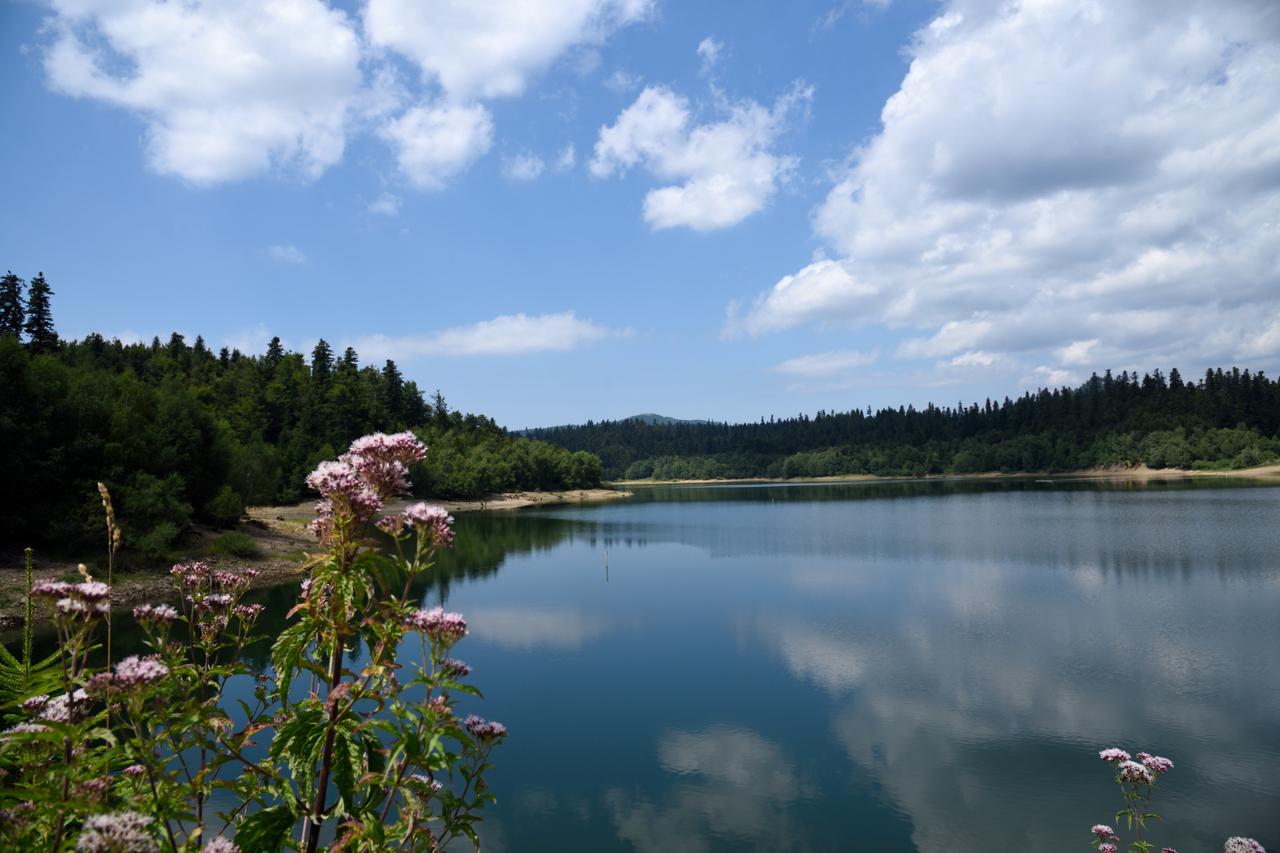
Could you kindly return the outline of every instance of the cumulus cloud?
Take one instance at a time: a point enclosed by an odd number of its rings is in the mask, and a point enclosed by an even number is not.
[[[794,159],[770,151],[794,112],[812,99],[812,88],[797,83],[769,109],[751,99],[728,107],[728,115],[721,121],[695,124],[689,100],[665,87],[649,86],[609,126],[601,128],[590,167],[593,176],[604,179],[642,164],[658,180],[678,182],[647,192],[644,203],[644,218],[655,230],[681,226],[703,231],[730,227],[763,208],[776,192],[779,181],[794,167]]]
[[[389,358],[404,360],[430,355],[459,356],[497,356],[573,350],[612,337],[626,337],[629,330],[611,328],[577,317],[572,310],[560,313],[529,315],[524,314],[506,315],[473,324],[420,335],[398,336],[373,335],[360,338],[352,344],[358,351],[374,360]]]
[[[545,163],[541,158],[530,152],[524,152],[507,158],[503,161],[503,173],[508,179],[518,181],[529,181],[536,180],[545,171]]]
[[[52,0],[47,26],[53,37],[43,59],[49,85],[60,92],[120,106],[140,115],[147,125],[147,161],[156,172],[179,176],[195,184],[210,184],[253,176],[280,165],[311,179],[340,160],[345,147],[347,116],[362,86],[359,41],[346,15],[317,0],[282,0],[265,5],[251,0],[169,3],[147,0],[102,4],[70,0]]]
[[[1106,367],[1202,366],[1246,358],[1271,368],[1280,360],[1280,100],[1280,9],[1259,0],[1177,0],[1155,17],[1143,4],[950,0],[914,40],[908,74],[883,109],[881,131],[858,149],[814,217],[816,234],[838,255],[785,277],[745,307],[731,306],[726,331],[756,334],[804,326],[877,325],[908,332],[897,358],[979,362],[1060,380]]]
[[[531,78],[568,54],[582,72],[600,64],[598,46],[616,29],[645,19],[651,11],[651,0],[554,0],[533,6],[516,0],[426,0],[368,0],[359,23],[321,0],[285,0],[264,4],[247,0],[193,0],[181,3],[141,0],[95,3],[84,0],[52,0],[44,65],[50,87],[58,91],[127,108],[146,122],[148,160],[153,170],[203,185],[248,178],[279,168],[311,180],[341,160],[350,135],[372,127],[390,144],[404,173],[420,188],[436,189],[489,150],[494,128],[483,99],[522,94]],[[414,84],[400,79],[393,54],[409,59],[422,73]]]
[[[518,0],[369,0],[363,15],[365,33],[373,46],[390,49],[413,60],[427,77],[437,81],[449,98],[458,100],[522,94],[531,76],[548,68],[560,55],[573,46],[598,44],[618,28],[646,18],[651,10],[651,0],[554,0],[532,4]]]
[[[399,167],[415,186],[421,189],[439,189],[444,187],[449,179],[463,170],[490,149],[493,138],[493,123],[488,110],[482,104],[462,105],[443,102],[421,104],[410,109],[381,128],[380,135],[395,147]]]

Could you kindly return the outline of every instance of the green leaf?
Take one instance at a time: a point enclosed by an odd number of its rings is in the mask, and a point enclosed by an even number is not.
[[[274,853],[281,850],[297,818],[292,809],[285,805],[277,805],[262,810],[246,818],[237,825],[234,840],[237,846],[246,853]]]
[[[277,682],[282,693],[286,692],[294,672],[298,667],[303,654],[314,634],[314,626],[311,620],[305,617],[297,623],[287,628],[280,634],[272,648],[272,663],[276,672]]]

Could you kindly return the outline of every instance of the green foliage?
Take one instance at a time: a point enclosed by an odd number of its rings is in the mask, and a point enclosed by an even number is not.
[[[439,395],[429,407],[416,383],[404,379],[394,362],[363,367],[350,347],[335,361],[328,343],[317,344],[309,362],[274,339],[261,357],[231,350],[214,355],[199,337],[191,346],[176,332],[166,342],[127,344],[92,334],[80,341],[58,342],[47,309],[49,285],[39,276],[31,282],[38,324],[50,323],[45,345],[23,344],[18,336],[0,334],[0,445],[8,452],[11,489],[0,491],[0,542],[34,542],[76,553],[97,545],[100,535],[94,484],[103,480],[118,498],[126,558],[164,559],[193,520],[227,527],[239,517],[241,506],[300,501],[310,496],[303,480],[319,461],[333,456],[356,437],[374,431],[395,432],[411,427],[441,449],[419,472],[420,494],[444,497],[478,497],[490,492],[521,489],[555,489],[598,485],[599,461],[509,435],[488,418],[451,411]],[[0,321],[14,313],[5,313],[5,294],[22,284],[18,278],[0,280]]]
[[[9,723],[19,718],[12,710],[23,698],[54,689],[57,682],[59,656],[56,652],[39,661],[33,658],[34,622],[34,607],[31,591],[33,582],[32,559],[32,549],[26,548],[24,554],[24,596],[21,658],[15,657],[4,644],[0,643],[0,718]]]
[[[223,484],[217,495],[204,506],[204,515],[220,527],[227,527],[236,523],[240,518],[243,512],[243,503],[239,495],[233,490],[229,484]]]
[[[1210,370],[1198,383],[1185,383],[1178,371],[1096,376],[1077,388],[1044,389],[1015,399],[949,407],[862,409],[740,424],[632,419],[528,431],[528,436],[600,456],[604,476],[612,478],[699,479],[759,477],[812,477],[864,474],[910,477],[946,473],[1064,471],[1099,466],[1150,466],[1156,468],[1247,467],[1280,458],[1280,384],[1259,372]]]
[[[23,296],[23,280],[10,271],[0,281],[0,337],[20,338],[23,331],[25,315]]]
[[[246,534],[238,531],[227,531],[219,535],[214,541],[210,550],[214,554],[248,559],[261,556],[261,550],[253,538]]]
[[[507,735],[503,725],[459,715],[458,698],[480,696],[465,680],[470,668],[448,656],[467,631],[461,615],[418,609],[418,595],[439,550],[454,541],[448,514],[420,505],[378,523],[392,545],[380,552],[371,537],[375,505],[403,488],[399,478],[368,475],[421,458],[423,448],[410,437],[396,436],[360,449],[369,466],[354,466],[363,483],[337,477],[326,486],[325,553],[308,564],[308,577],[270,651],[275,673],[253,672],[250,663],[267,638],[253,632],[264,606],[241,603],[254,574],[193,562],[172,569],[179,608],[151,604],[134,609],[135,629],[152,653],[112,661],[109,630],[105,662],[94,639],[110,613],[110,587],[94,582],[37,584],[33,593],[58,602],[52,611],[59,647],[49,684],[17,675],[31,660],[0,653],[0,688],[20,721],[0,732],[0,850],[199,850],[218,832],[246,851],[318,850],[322,836],[332,838],[332,849],[373,851],[458,849],[460,837],[479,847],[480,809],[495,800],[485,781],[491,752]],[[418,658],[398,653],[405,641],[422,650]],[[359,648],[360,672],[347,669]]]
[[[54,293],[41,272],[29,282],[23,329],[27,336],[29,346],[36,352],[46,352],[56,349],[59,341],[53,325],[50,296]]]

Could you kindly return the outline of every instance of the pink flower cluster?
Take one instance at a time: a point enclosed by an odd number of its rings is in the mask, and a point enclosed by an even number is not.
[[[237,605],[232,608],[232,613],[245,622],[252,622],[258,618],[265,608],[263,604],[258,603],[250,605]]]
[[[134,608],[133,615],[136,620],[142,624],[155,626],[171,624],[178,616],[177,610],[170,605],[166,604],[153,605],[148,603]]]
[[[44,580],[33,584],[31,591],[32,596],[56,600],[54,606],[60,614],[77,618],[89,619],[99,615],[104,615],[110,613],[110,586],[102,582],[90,581],[75,583],[51,580]]]
[[[1266,853],[1265,848],[1258,842],[1252,838],[1240,837],[1232,837],[1225,842],[1224,849],[1224,853]]]
[[[507,736],[509,730],[502,724],[495,721],[488,721],[475,715],[471,715],[464,719],[463,724],[475,739],[485,742],[497,740]]]
[[[1097,850],[1101,853],[1116,853],[1117,849],[1116,844],[1109,842],[1105,842],[1098,845]]]
[[[1160,775],[1174,768],[1174,764],[1170,759],[1160,756],[1155,756],[1145,752],[1139,752],[1136,757],[1144,766],[1154,774]]]
[[[471,672],[471,667],[463,661],[451,658],[445,658],[441,663],[441,669],[449,676],[455,679],[467,677]]]
[[[211,575],[209,565],[202,561],[194,561],[184,564],[175,564],[169,572],[184,586],[190,589],[195,589],[199,588],[207,583]]]
[[[90,695],[81,687],[70,694],[62,694],[48,701],[39,712],[39,718],[50,722],[61,723],[73,722],[83,718],[86,714],[86,707],[90,701]]]
[[[1099,752],[1100,759],[1109,763],[1117,763],[1130,760],[1131,755],[1123,749],[1113,748],[1108,748]]]
[[[161,662],[158,655],[138,656],[134,655],[124,658],[116,664],[113,672],[102,672],[90,678],[87,687],[95,695],[104,695],[111,689],[124,690],[157,682],[170,674],[169,668]]]
[[[231,841],[223,837],[218,837],[209,841],[203,848],[203,853],[241,853],[240,848]]]
[[[409,486],[407,476],[409,467],[425,457],[426,448],[410,431],[389,435],[377,433],[358,438],[339,459],[322,462],[306,479],[307,485],[322,495],[316,506],[317,517],[309,526],[322,541],[329,541],[338,523],[363,526],[390,496],[407,493]]]
[[[151,834],[150,827],[153,822],[152,818],[133,811],[125,811],[109,814],[95,815],[87,819],[77,840],[76,849],[80,853],[156,853],[159,848]]]
[[[1109,826],[1100,824],[1092,827],[1091,832],[1094,835],[1100,840],[1105,841],[1115,834],[1113,829]]]
[[[1122,783],[1150,785],[1154,782],[1154,776],[1150,770],[1142,764],[1130,760],[1121,762],[1117,768],[1117,776]]]
[[[433,506],[423,503],[418,503],[408,507],[400,514],[385,516],[377,522],[377,527],[386,534],[395,537],[401,536],[407,528],[411,527],[420,534],[428,537],[433,547],[450,547],[454,542],[453,519],[443,507]]]
[[[355,440],[341,460],[349,464],[381,499],[408,492],[409,486],[407,476],[409,466],[425,458],[426,448],[413,433],[407,431],[394,434],[375,433]]]
[[[451,645],[462,639],[467,634],[467,624],[460,613],[446,612],[439,606],[428,610],[415,610],[405,617],[404,623],[407,628],[425,633],[431,640]]]

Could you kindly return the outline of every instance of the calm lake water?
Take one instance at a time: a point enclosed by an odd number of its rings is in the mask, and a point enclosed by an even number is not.
[[[464,612],[473,632],[456,648],[488,698],[471,709],[511,727],[490,779],[499,804],[485,813],[485,851],[948,851],[1087,851],[1091,824],[1111,821],[1121,799],[1096,750],[1112,745],[1170,756],[1177,766],[1158,786],[1157,810],[1170,820],[1154,839],[1186,853],[1217,853],[1229,835],[1244,834],[1280,849],[1280,488],[1222,480],[1137,483],[1021,480],[647,488],[626,502],[459,516],[457,543],[422,599]],[[262,628],[277,632],[297,587],[272,590]]]
[[[449,581],[424,596],[465,613],[473,631],[459,648],[487,697],[481,710],[512,728],[492,779],[499,801],[484,823],[487,851],[871,850],[894,851],[1086,851],[1092,823],[1110,822],[1120,799],[1096,750],[1111,745],[1168,755],[1178,766],[1159,786],[1159,809],[1170,823],[1155,839],[1184,851],[1218,851],[1228,834],[1253,835],[1272,849],[1280,840],[1280,489],[1195,483],[1117,484],[997,482],[643,488],[627,503],[460,517]]]

